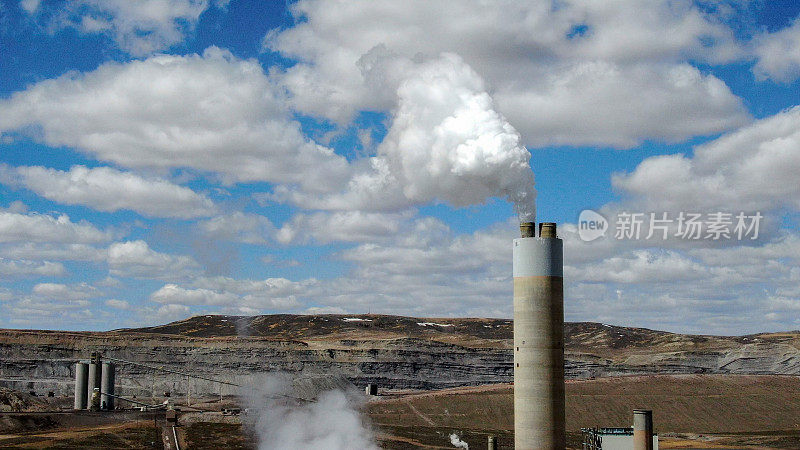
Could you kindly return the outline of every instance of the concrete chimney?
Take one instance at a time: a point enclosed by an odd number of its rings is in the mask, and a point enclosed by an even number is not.
[[[533,237],[530,230],[535,228],[533,223],[521,224],[522,237],[513,241],[514,317],[514,406],[515,450],[546,449],[564,450],[566,444],[565,421],[563,280],[563,242],[556,235],[556,223],[540,223],[539,237]]]
[[[652,410],[635,409],[634,411],[633,444],[633,450],[653,450],[653,431]]]
[[[535,223],[531,222],[524,222],[520,224],[521,238],[535,237]]]

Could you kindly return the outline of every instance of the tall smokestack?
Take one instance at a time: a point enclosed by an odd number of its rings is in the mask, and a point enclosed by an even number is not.
[[[637,409],[634,410],[633,445],[633,450],[653,450],[653,431],[652,410],[645,410]]]
[[[515,450],[544,449],[564,449],[566,444],[565,423],[563,277],[563,242],[556,236],[556,223],[540,223],[539,237],[533,237],[534,224],[530,222],[521,224],[522,237],[513,241],[514,315],[514,406]]]

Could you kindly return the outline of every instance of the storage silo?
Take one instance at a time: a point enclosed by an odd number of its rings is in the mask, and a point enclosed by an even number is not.
[[[106,410],[114,410],[114,399],[113,395],[115,394],[115,364],[111,362],[102,362],[101,389],[101,409]]]
[[[75,366],[75,382],[74,405],[74,409],[79,410],[86,409],[88,405],[88,390],[87,386],[88,380],[88,361],[78,361]]]

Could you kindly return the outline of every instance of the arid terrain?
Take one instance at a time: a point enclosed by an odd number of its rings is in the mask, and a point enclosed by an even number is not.
[[[655,429],[661,436],[662,448],[679,448],[682,444],[695,448],[710,448],[715,445],[760,448],[800,448],[800,377],[786,376],[696,375],[660,375],[621,377],[567,382],[567,428],[570,432],[570,445],[580,449],[580,427],[613,427],[630,426],[633,408],[653,409]],[[389,396],[372,400],[368,406],[370,417],[381,430],[389,448],[405,448],[400,442],[415,441],[429,446],[442,441],[443,433],[460,432],[464,440],[477,449],[484,445],[488,434],[498,435],[501,447],[513,448],[513,393],[511,384],[457,388],[393,397]]]
[[[273,315],[249,317],[223,316],[200,316],[156,327],[98,332],[0,330],[0,385],[26,392],[30,390],[69,393],[75,362],[95,351],[126,360],[158,365],[168,364],[211,377],[240,384],[257,383],[263,373],[278,371],[293,374],[338,374],[359,387],[376,382],[382,389],[432,389],[512,382],[512,321],[500,319],[447,319],[370,315],[351,316],[333,315],[307,316]],[[567,323],[566,328],[566,372],[569,379],[645,374],[800,374],[800,332],[762,334],[733,337],[687,335],[594,323]],[[123,395],[167,390],[184,393],[187,389],[185,379],[151,373],[124,364],[118,368],[118,382]],[[221,393],[218,384],[199,382],[190,387],[196,393]],[[224,388],[222,394],[236,394]]]
[[[714,375],[656,375],[605,378],[590,380],[570,381],[567,385],[567,421],[570,448],[580,448],[580,428],[595,426],[630,426],[632,408],[644,407],[653,409],[656,432],[660,435],[660,448],[705,448],[800,449],[800,377],[788,376]],[[362,408],[374,431],[381,447],[386,449],[451,448],[448,435],[456,433],[473,448],[483,448],[488,435],[497,436],[500,448],[513,448],[512,386],[507,384],[490,385],[388,394],[366,399]],[[0,424],[0,448],[95,448],[92,443],[102,442],[109,448],[161,448],[159,439],[164,423],[163,413],[141,413],[128,411],[112,413],[6,413]],[[212,412],[199,412],[187,407],[181,417],[178,435],[185,448],[210,449],[218,448],[255,449],[258,441],[249,427],[248,416],[225,416],[219,413],[220,406],[211,402],[200,406]],[[41,406],[42,400],[27,399]],[[10,423],[17,420],[16,426],[12,430]]]
[[[156,327],[96,332],[0,330],[0,406],[0,448],[92,448],[90,436],[99,436],[108,448],[151,448],[162,445],[163,413],[116,412],[112,413],[70,413],[75,361],[94,351],[125,360],[176,369],[243,385],[257,385],[267,372],[281,372],[296,378],[324,375],[331,384],[348,383],[361,390],[366,383],[378,383],[381,395],[368,398],[363,407],[383,448],[451,448],[449,434],[456,433],[474,448],[483,448],[488,434],[497,435],[501,449],[513,443],[511,338],[512,321],[497,319],[437,319],[371,315],[349,316],[336,315],[308,316],[275,315],[250,317],[201,316]],[[580,427],[630,426],[632,408],[652,408],[663,448],[800,448],[800,331],[732,337],[688,335],[594,323],[566,324],[568,429],[571,447],[579,447]],[[255,448],[257,439],[247,426],[247,416],[222,416],[222,407],[237,406],[236,388],[208,381],[188,381],[183,377],[122,363],[118,365],[117,393],[151,403],[163,402],[168,391],[172,401],[183,409],[177,438],[191,448],[211,448],[223,441],[226,448]],[[188,389],[191,393],[191,406],[186,405]]]

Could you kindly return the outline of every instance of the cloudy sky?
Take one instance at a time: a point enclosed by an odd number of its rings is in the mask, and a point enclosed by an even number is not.
[[[518,235],[518,217],[557,222],[565,242],[566,318],[695,333],[735,334],[800,329],[800,8],[793,0],[434,1],[80,0],[3,0],[0,4],[0,327],[97,330],[162,323],[195,314],[326,313],[383,313],[423,316],[511,317],[511,240]],[[606,219],[607,233],[592,241],[581,240],[579,214],[589,208]],[[642,235],[617,234],[627,217],[642,218]],[[701,231],[688,237],[679,218],[695,215]]]

